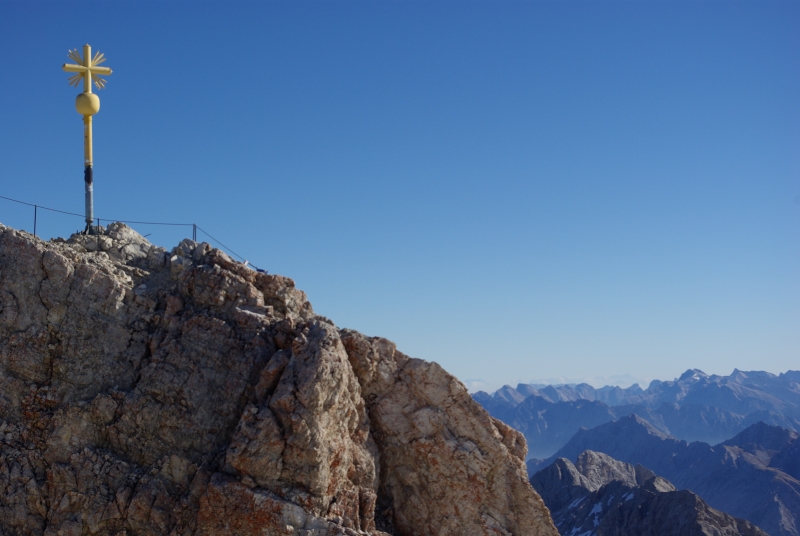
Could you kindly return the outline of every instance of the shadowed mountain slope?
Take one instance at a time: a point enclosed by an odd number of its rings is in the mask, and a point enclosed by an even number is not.
[[[578,456],[575,464],[561,457],[531,478],[531,483],[544,499],[561,534],[594,534],[606,536],[693,536],[767,536],[764,532],[748,522],[728,515],[710,507],[697,495],[689,491],[679,491],[668,481],[640,465],[634,466],[614,459],[607,455],[591,451],[585,451]]]
[[[782,470],[789,453],[797,452],[798,433],[760,423],[755,424],[725,443],[712,446],[702,442],[688,443],[665,435],[639,416],[632,415],[615,422],[610,422],[588,430],[581,430],[549,460],[541,463],[529,462],[529,470],[531,474],[560,458],[575,459],[586,450],[601,452],[626,463],[642,465],[667,479],[680,489],[687,489],[700,496],[712,507],[734,516],[748,520],[773,536],[800,534],[798,524],[800,520],[800,481]]]

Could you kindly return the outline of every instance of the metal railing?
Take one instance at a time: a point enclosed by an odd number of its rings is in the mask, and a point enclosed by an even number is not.
[[[263,271],[214,237],[195,223],[150,222],[114,219],[110,218],[96,218],[98,228],[102,221],[130,224],[169,226],[179,226],[192,227],[192,240],[197,242],[197,231],[201,232],[217,244],[223,249],[239,259],[247,265],[259,271]],[[0,195],[0,198],[12,202],[29,206],[34,208],[33,235],[37,237],[37,230],[38,210],[41,209],[71,216],[75,216],[84,219],[84,215],[26,202]]]

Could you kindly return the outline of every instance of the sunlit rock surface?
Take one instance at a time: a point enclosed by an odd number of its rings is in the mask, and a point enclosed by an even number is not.
[[[186,240],[170,252],[152,245],[123,224],[111,224],[103,236],[44,241],[0,225],[0,535],[170,534],[179,535],[557,535],[549,513],[526,479],[524,437],[488,415],[457,380],[435,364],[406,357],[389,341],[338,328],[328,319],[318,316],[290,278],[253,271],[207,245]]]

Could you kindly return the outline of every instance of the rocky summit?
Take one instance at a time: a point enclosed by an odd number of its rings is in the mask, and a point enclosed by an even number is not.
[[[253,271],[206,244],[185,240],[170,252],[152,245],[125,225],[116,222],[98,236],[77,236],[47,242],[0,224],[0,535],[378,535],[558,535],[548,511],[528,482],[525,467],[526,443],[521,434],[489,416],[460,382],[436,364],[405,356],[388,340],[337,328],[330,320],[315,314],[305,295],[289,278]]]

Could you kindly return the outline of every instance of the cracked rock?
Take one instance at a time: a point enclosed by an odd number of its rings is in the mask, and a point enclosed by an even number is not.
[[[528,482],[523,460],[527,448],[521,434],[492,419],[468,394],[463,385],[437,365],[402,355],[390,341],[336,328],[331,320],[316,315],[307,299],[290,278],[253,271],[207,244],[184,240],[170,252],[152,244],[124,224],[112,223],[98,236],[79,235],[47,242],[0,224],[0,535],[295,535],[299,536],[474,535],[558,535],[547,510]]]

